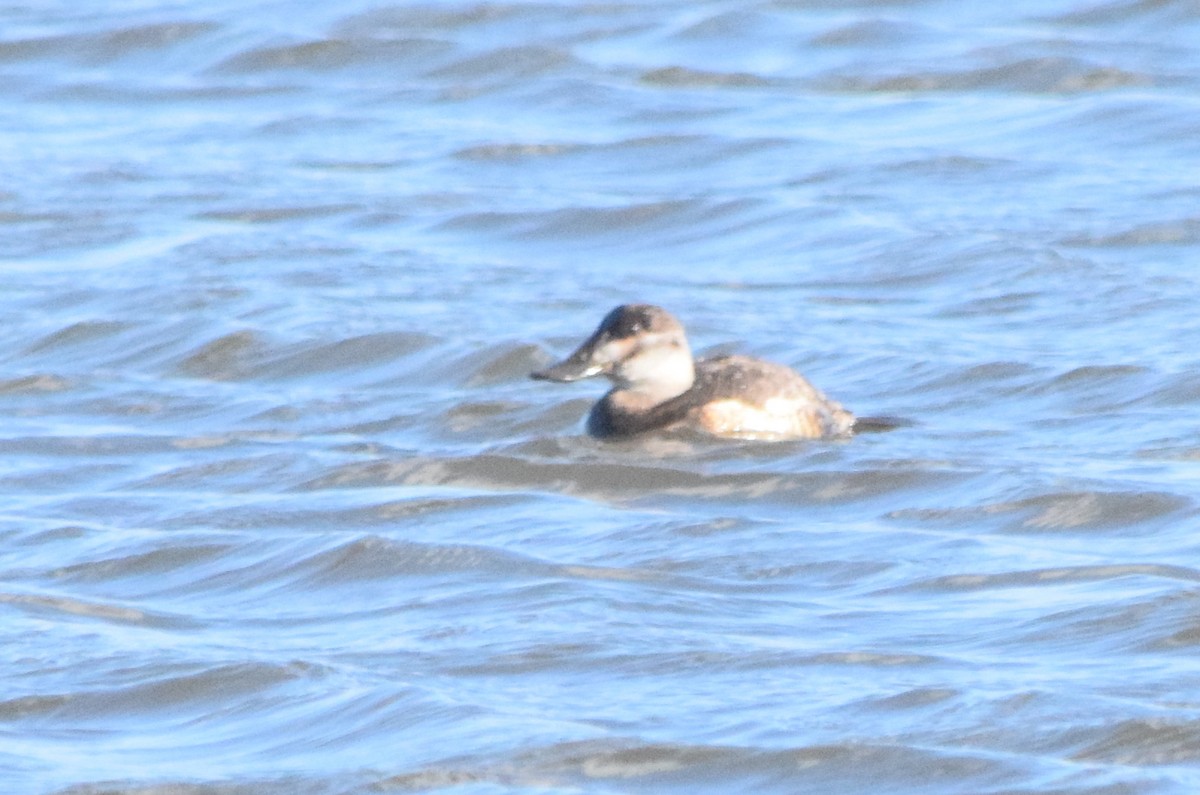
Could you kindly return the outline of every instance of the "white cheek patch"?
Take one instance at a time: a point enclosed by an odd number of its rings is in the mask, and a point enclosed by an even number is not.
[[[631,354],[636,344],[633,339],[617,339],[606,343],[594,352],[592,359],[600,363],[589,369],[590,372],[597,373],[607,364],[621,362]]]

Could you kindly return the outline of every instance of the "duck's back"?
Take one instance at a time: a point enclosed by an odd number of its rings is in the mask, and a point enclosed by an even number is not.
[[[839,404],[831,400],[793,369],[779,364],[751,357],[732,355],[696,361],[696,382],[692,389],[693,405],[690,413],[695,422],[711,433],[723,436],[758,438],[822,438],[850,434],[855,417]]]

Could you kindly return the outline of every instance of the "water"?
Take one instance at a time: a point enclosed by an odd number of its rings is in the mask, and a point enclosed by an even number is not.
[[[0,790],[16,793],[674,792],[1193,793],[1200,785],[1200,490],[1197,486],[1200,304],[1200,10],[1194,2],[729,2],[424,4],[126,2],[26,3],[0,9],[0,256]],[[772,444],[663,438],[604,444],[582,436],[582,419],[601,384],[547,385],[525,377],[575,345],[613,304],[660,302],[684,320],[697,350],[754,353],[793,365],[857,413],[906,416],[915,426],[841,442]]]

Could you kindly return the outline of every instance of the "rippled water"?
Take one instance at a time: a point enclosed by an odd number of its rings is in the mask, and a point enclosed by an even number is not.
[[[0,279],[0,673],[0,790],[16,793],[686,792],[973,793],[1194,793],[1200,786],[1200,367],[1200,6],[1189,0],[1014,2],[367,3],[124,2],[14,4],[0,10]],[[676,437],[604,444],[582,435],[582,417],[603,386],[535,384],[526,374],[570,350],[613,304],[660,302],[683,319],[698,350],[755,353],[793,365],[857,413],[906,416],[913,427],[834,443],[735,443]]]

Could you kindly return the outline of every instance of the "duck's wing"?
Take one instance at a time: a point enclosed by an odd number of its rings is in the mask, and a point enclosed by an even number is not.
[[[840,436],[850,433],[854,423],[853,415],[818,389],[793,369],[780,364],[745,356],[722,356],[697,362],[697,385],[692,391],[701,423],[711,431],[720,435],[749,436],[768,436],[782,438],[816,438]]]

